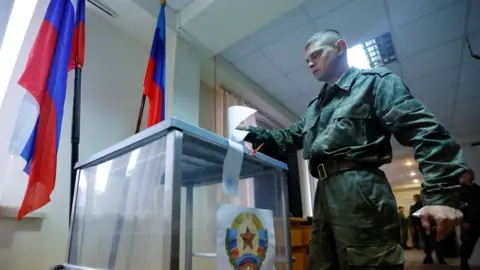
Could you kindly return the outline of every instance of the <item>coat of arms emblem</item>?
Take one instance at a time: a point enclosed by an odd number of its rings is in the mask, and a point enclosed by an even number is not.
[[[240,212],[234,219],[230,227],[226,229],[225,242],[225,251],[234,270],[257,270],[261,269],[268,249],[268,233],[261,221],[256,214],[249,212]]]

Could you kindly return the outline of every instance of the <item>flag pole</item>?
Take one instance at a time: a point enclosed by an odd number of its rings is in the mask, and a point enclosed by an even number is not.
[[[144,108],[146,99],[146,95],[144,94],[143,93],[142,97],[139,110],[137,121],[135,132],[136,135],[140,130],[141,125],[143,116]]]
[[[76,185],[76,173],[75,166],[78,161],[79,157],[80,129],[81,105],[81,83],[82,79],[83,57],[79,60],[80,38],[80,30],[78,30],[76,34],[76,44],[71,45],[76,46],[75,55],[75,68],[73,102],[72,115],[71,138],[71,156],[70,189],[69,214],[69,224],[71,221]],[[79,8],[85,8],[84,6]]]
[[[74,85],[73,104],[72,120],[71,141],[71,168],[70,191],[70,201],[69,216],[71,217],[73,205],[73,200],[75,191],[76,179],[76,173],[75,166],[78,161],[79,157],[80,128],[81,102],[81,81],[82,71],[81,66],[77,63],[75,69]],[[71,220],[69,217],[69,221]]]

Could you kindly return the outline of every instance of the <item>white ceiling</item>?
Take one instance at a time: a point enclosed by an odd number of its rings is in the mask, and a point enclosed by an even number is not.
[[[181,10],[183,8],[190,3],[194,1],[192,0],[168,0],[167,3],[168,6],[172,9],[177,12]]]
[[[242,72],[263,87],[275,98],[297,115],[301,115],[309,102],[317,95],[322,85],[313,78],[304,62],[304,43],[312,34],[321,29],[331,28],[339,30],[351,46],[390,32],[394,43],[398,61],[386,66],[402,77],[411,90],[439,119],[457,138],[469,138],[480,139],[480,105],[480,90],[477,86],[480,82],[480,61],[470,58],[464,35],[468,34],[473,50],[480,55],[480,1],[454,0],[382,0],[308,0],[304,3],[224,51],[223,55]],[[401,180],[400,175],[407,175],[411,169],[403,165],[404,161],[398,161],[397,165],[391,165],[387,171],[396,179]],[[399,144],[394,144],[394,148],[399,148]]]

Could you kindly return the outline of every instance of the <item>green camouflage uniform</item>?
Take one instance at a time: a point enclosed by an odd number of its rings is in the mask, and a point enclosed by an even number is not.
[[[303,117],[287,129],[269,130],[257,127],[248,127],[249,133],[245,140],[253,143],[254,147],[264,142],[266,148],[276,148],[283,152],[290,152],[303,149],[303,157],[309,160],[311,175],[318,177],[317,165],[327,160],[345,160],[359,162],[365,169],[346,170],[332,175],[323,180],[318,181],[314,204],[312,240],[310,245],[309,270],[334,269],[403,269],[403,250],[400,244],[400,232],[396,202],[390,186],[384,173],[377,168],[392,161],[391,134],[403,145],[413,147],[416,160],[426,180],[422,184],[425,205],[444,205],[459,208],[459,176],[467,169],[460,147],[435,117],[413,96],[400,78],[387,69],[379,68],[368,70],[359,70],[351,67],[332,87],[324,87],[317,98],[310,103]]]

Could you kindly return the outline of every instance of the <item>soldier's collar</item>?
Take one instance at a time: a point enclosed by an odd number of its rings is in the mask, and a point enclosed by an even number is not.
[[[335,84],[338,87],[344,90],[349,91],[354,82],[354,81],[359,74],[360,74],[360,70],[354,67],[350,67],[337,81]]]
[[[343,90],[348,91],[350,90],[356,77],[360,74],[360,70],[354,67],[350,67],[337,81],[334,85]],[[328,85],[326,82],[322,88],[321,94],[323,92],[327,89]]]

